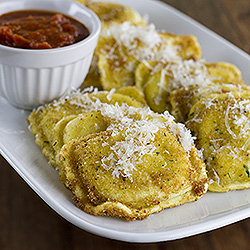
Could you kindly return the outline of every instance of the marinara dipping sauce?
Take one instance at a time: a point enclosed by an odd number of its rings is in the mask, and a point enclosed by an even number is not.
[[[0,16],[0,44],[11,47],[27,49],[49,49],[62,47],[70,45],[78,42],[86,38],[89,34],[88,30],[83,24],[72,18],[59,13],[50,12],[50,11],[27,10],[23,11],[19,11],[11,12],[4,14]]]

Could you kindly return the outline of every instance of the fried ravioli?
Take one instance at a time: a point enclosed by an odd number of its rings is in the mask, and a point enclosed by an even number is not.
[[[214,94],[221,94],[231,92],[240,92],[250,90],[249,86],[245,85],[240,85],[221,83],[211,83],[210,85],[204,86],[193,85],[188,87],[189,88],[183,88],[176,90],[172,91],[170,94],[171,114],[175,117],[178,122],[184,122],[188,119],[188,115],[193,105],[194,105],[200,100],[207,97],[208,96]]]
[[[73,119],[81,119],[77,116],[84,113],[87,118],[81,117],[82,122],[85,121],[88,125],[89,121],[93,125],[93,119],[88,119],[91,114],[94,118],[97,115],[93,113],[96,107],[100,103],[105,103],[121,105],[125,103],[132,106],[139,107],[143,107],[145,102],[139,92],[132,97],[124,94],[116,93],[113,91],[101,91],[97,92],[96,90],[92,93],[78,91],[58,101],[37,109],[32,112],[28,118],[28,123],[29,123],[31,132],[36,136],[36,142],[42,149],[43,154],[48,158],[51,165],[58,168],[57,155],[59,150],[64,143],[62,136],[66,127],[77,121]],[[91,126],[92,132],[90,133],[99,132],[103,125],[97,126]],[[86,133],[86,130],[82,132],[78,129],[76,134]],[[94,122],[96,124],[98,124],[98,120]],[[140,99],[138,102],[136,98]],[[125,94],[126,90],[123,90]]]
[[[173,123],[173,117],[168,114],[160,116],[147,109],[130,107],[124,105],[120,107],[109,107],[116,112],[106,113],[106,119],[113,120],[105,131],[72,140],[64,145],[60,153],[60,157],[62,165],[60,169],[65,177],[65,183],[74,195],[74,199],[78,207],[91,214],[126,218],[127,220],[144,219],[149,215],[160,211],[166,208],[197,200],[206,193],[208,181],[204,163],[200,160],[194,147],[190,133],[182,125]]]
[[[136,70],[136,86],[143,91],[148,104],[153,111],[161,113],[167,110],[172,112],[178,121],[185,122],[182,118],[188,114],[188,108],[193,98],[192,94],[195,95],[195,92],[191,92],[195,88],[213,91],[215,84],[225,84],[242,85],[241,73],[235,66],[228,63],[207,63],[202,60],[192,60],[178,60],[164,63],[155,61],[150,61],[139,64]],[[183,114],[179,114],[178,111],[183,112]]]
[[[147,21],[135,10],[129,7],[118,4],[107,2],[91,2],[87,1],[85,5],[97,14],[101,21],[102,29],[107,28],[111,25],[119,25],[125,22],[129,22],[132,25],[143,27],[147,26]],[[86,87],[93,86],[102,89],[102,86],[100,78],[100,72],[97,64],[99,59],[96,53],[94,53],[90,68],[88,74],[85,79],[83,84],[83,88]]]
[[[203,151],[204,160],[207,166],[208,176],[211,179],[209,187],[209,191],[222,192],[238,189],[250,188],[250,176],[249,172],[250,162],[249,158],[250,150],[250,96],[249,92],[230,92],[223,94],[217,94],[206,97],[195,104],[190,111],[186,125],[193,133],[197,137],[196,144],[197,148]]]
[[[140,26],[146,26],[147,22],[136,10],[126,6],[115,3],[107,2],[93,2],[87,1],[86,3],[86,7],[87,7],[97,14],[97,15],[100,19],[102,24],[102,28],[112,25],[116,24],[120,24],[124,22],[129,22],[133,25]]]
[[[107,90],[114,88],[119,88],[123,86],[130,86],[135,85],[135,70],[138,64],[146,60],[167,61],[171,60],[174,58],[182,58],[186,59],[193,58],[201,58],[201,52],[200,47],[195,37],[191,36],[182,36],[158,32],[155,28],[155,26],[151,24],[145,27],[139,27],[131,25],[126,22],[118,26],[114,25],[102,30],[96,51],[99,59],[98,62],[98,66],[101,76],[100,76],[102,87]]]
[[[209,95],[214,94],[220,94],[229,92],[240,91],[244,91],[249,90],[249,86],[243,83],[241,73],[237,67],[233,65],[228,63],[221,62],[219,63],[206,63],[207,72],[209,81],[199,84],[195,84],[179,88],[170,92],[170,97],[169,97],[171,109],[171,114],[175,117],[178,122],[185,122],[191,108],[195,103]]]
[[[126,218],[127,220],[144,219],[149,215],[167,208],[194,201],[202,197],[207,192],[208,180],[205,165],[198,156],[191,134],[183,124],[174,123],[174,117],[167,113],[160,115],[153,112],[146,106],[141,94],[135,87],[125,87],[115,91],[95,91],[91,93],[76,92],[51,104],[39,108],[31,113],[28,119],[32,133],[36,136],[36,141],[52,165],[58,169],[60,181],[73,192],[75,203],[86,212],[96,215],[106,215]]]

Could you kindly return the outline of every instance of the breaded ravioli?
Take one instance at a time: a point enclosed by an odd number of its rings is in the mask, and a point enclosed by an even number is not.
[[[120,106],[104,104],[100,109],[103,119],[111,121],[105,131],[87,136],[74,139],[65,144],[60,152],[61,165],[60,170],[65,178],[65,185],[74,193],[74,200],[79,208],[91,214],[126,218],[127,220],[144,219],[149,215],[160,211],[166,208],[197,200],[206,193],[208,181],[204,164],[197,155],[190,132],[181,124],[173,123],[174,118],[167,113],[158,116],[147,108],[136,108],[125,104]]]
[[[144,219],[149,215],[167,208],[194,201],[203,196],[207,192],[208,180],[204,162],[199,159],[191,134],[183,124],[174,123],[174,117],[167,112],[161,115],[155,113],[147,107],[140,92],[134,87],[124,87],[117,91],[113,90],[109,92],[96,90],[92,93],[85,93],[77,92],[59,100],[33,111],[28,119],[32,133],[36,136],[36,141],[51,164],[59,170],[59,177],[63,184],[72,191],[76,204],[86,212],[96,215],[107,215],[126,218],[127,220]]]
[[[79,91],[73,92],[69,95],[48,105],[40,107],[31,113],[28,118],[28,124],[29,122],[31,132],[36,136],[36,142],[42,149],[43,154],[48,158],[51,165],[58,168],[57,155],[61,147],[68,138],[74,136],[72,131],[65,134],[64,130],[67,130],[69,126],[73,127],[78,131],[73,133],[79,136],[87,135],[89,133],[95,133],[106,129],[105,128],[104,124],[99,124],[98,115],[100,115],[96,110],[101,103],[106,103],[120,105],[124,103],[137,107],[143,107],[145,104],[145,100],[143,100],[143,94],[135,88],[131,97],[127,94],[131,93],[131,89],[126,91],[126,87],[120,90],[124,93],[123,94],[113,91],[115,90],[107,91],[99,91],[95,90],[89,94],[88,90],[81,92]],[[82,123],[91,124],[88,131],[86,130],[80,132],[81,128],[77,129],[76,127],[77,121]],[[93,117],[96,119],[89,119]]]
[[[172,110],[178,121],[185,122],[181,118],[188,114],[187,109],[188,109],[190,100],[196,92],[192,92],[194,87],[199,90],[204,89],[213,91],[214,85],[217,84],[227,83],[237,85],[242,83],[241,74],[237,67],[228,63],[208,63],[202,60],[182,60],[174,60],[170,62],[161,62],[153,61],[143,62],[137,66],[136,73],[135,71],[136,86],[143,91],[148,104],[153,111],[161,113],[167,110],[172,112]],[[173,92],[171,97],[169,94]],[[211,87],[207,88],[208,84]],[[180,109],[180,115],[178,112]]]
[[[124,5],[108,2],[95,2],[87,1],[85,5],[94,12],[95,12],[100,19],[102,24],[102,28],[103,28],[110,25],[116,24],[120,24],[127,21],[134,25],[139,26],[146,26],[147,22],[136,10]]]
[[[99,18],[100,18],[101,22],[102,29],[107,28],[111,25],[119,25],[125,22],[129,22],[132,25],[143,27],[147,26],[147,22],[136,10],[126,6],[115,3],[107,2],[94,2],[86,1],[86,6],[96,13]],[[99,59],[95,52],[94,53],[89,72],[84,81],[83,86],[85,87],[92,86],[96,87],[100,89],[102,88],[99,69],[97,64]]]
[[[135,70],[138,64],[146,60],[167,61],[171,60],[174,58],[183,58],[187,59],[194,58],[201,58],[201,50],[199,44],[194,36],[184,36],[171,34],[164,32],[158,32],[153,24],[143,27],[134,26],[127,22],[117,25],[112,25],[102,30],[96,50],[96,53],[98,57],[98,70],[99,68],[101,82],[103,89],[108,90],[114,88],[119,88],[123,86],[130,86],[135,85]]]
[[[186,125],[193,133],[193,135],[197,137],[196,144],[197,148],[203,151],[204,160],[206,164],[210,181],[209,190],[212,191],[221,192],[238,189],[250,188],[250,156],[250,92],[230,92],[225,94],[217,94],[206,97],[195,104],[190,111]]]
[[[245,85],[242,79],[240,70],[235,66],[228,63],[221,63],[211,63],[213,64],[206,63],[207,71],[209,75],[207,82],[203,82],[200,84],[194,84],[176,89],[170,92],[170,97],[169,97],[171,109],[171,114],[175,117],[177,121],[181,122],[185,122],[188,116],[190,110],[195,103],[209,95],[214,94],[220,94],[229,92],[240,91],[244,91],[249,90],[249,86]]]

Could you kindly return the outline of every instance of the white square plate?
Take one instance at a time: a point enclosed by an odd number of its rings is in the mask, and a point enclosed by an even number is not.
[[[128,242],[156,242],[177,239],[193,235],[215,229],[246,218],[250,216],[250,189],[225,193],[208,193],[198,201],[162,211],[161,213],[151,215],[148,219],[141,221],[128,222],[123,220],[113,218],[92,216],[80,210],[73,204],[71,194],[58,179],[58,175],[55,169],[49,165],[43,156],[39,147],[35,144],[33,136],[28,129],[26,121],[29,113],[25,111],[17,109],[8,104],[4,99],[0,97],[0,151],[10,164],[18,173],[45,202],[60,215],[75,225],[85,230],[101,236]],[[203,52],[203,57],[209,62],[226,61],[235,64],[242,72],[243,78],[246,83],[250,82],[250,56],[198,23],[171,7],[163,3],[157,1],[143,0],[116,0],[115,2],[128,5],[136,9],[143,15],[148,14],[150,22],[155,24],[157,28],[179,34],[192,34],[197,37],[201,45]]]

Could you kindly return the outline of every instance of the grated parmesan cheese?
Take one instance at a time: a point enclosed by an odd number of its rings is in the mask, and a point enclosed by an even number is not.
[[[250,134],[250,121],[249,117],[250,107],[250,100],[248,99],[244,99],[240,101],[238,100],[230,93],[229,95],[230,99],[233,103],[230,105],[228,105],[225,114],[225,123],[228,133],[235,139],[239,139],[243,137],[245,138],[249,138]],[[231,121],[232,125],[233,124],[234,128],[238,129],[240,131],[237,135],[233,132],[229,123]],[[230,114],[230,119],[229,117]]]
[[[199,86],[199,89],[195,90],[197,91],[210,85],[211,85],[216,78],[209,75],[206,65],[204,60],[195,60],[191,59],[187,60],[184,60],[180,58],[171,58],[166,65],[164,61],[160,62],[153,68],[147,62],[143,62],[151,71],[152,75],[160,71],[160,81],[155,84],[159,87],[157,95],[154,99],[155,104],[158,105],[164,100],[163,97],[166,92],[169,93],[173,90],[183,88],[181,87],[187,88],[193,85]]]
[[[118,59],[117,54],[116,56],[114,52],[117,48],[121,56],[127,63],[127,56],[133,56],[137,61],[141,62],[145,60],[170,61],[169,60],[179,57],[177,54],[181,47],[172,44],[172,41],[165,39],[156,29],[154,24],[150,24],[145,27],[140,27],[132,25],[128,22],[125,22],[119,25],[112,25],[103,29],[100,36],[107,39],[112,38],[115,40],[115,44],[111,46],[106,45],[106,50],[102,49],[100,51],[108,58],[112,60]],[[133,64],[129,66],[124,64],[128,71],[134,70]],[[126,55],[123,50],[122,47],[126,47]]]
[[[135,49],[137,45],[136,42],[138,40],[145,44],[147,47],[151,48],[159,44],[161,40],[160,36],[159,35],[156,31],[154,24],[150,24],[144,28],[139,27],[132,25],[128,22],[125,22],[120,25],[112,25],[108,28],[103,29],[101,33],[101,36],[105,38],[112,37],[116,40],[117,44],[121,46],[122,45],[128,48]]]
[[[100,111],[103,117],[108,117],[110,121],[107,131],[112,131],[112,136],[114,137],[122,131],[125,131],[125,135],[123,141],[118,141],[111,147],[105,142],[101,145],[104,147],[110,147],[111,153],[108,157],[103,157],[101,161],[102,167],[107,170],[111,170],[114,178],[121,176],[129,178],[132,180],[132,172],[136,170],[135,165],[141,162],[144,155],[153,153],[156,149],[153,143],[155,135],[160,128],[168,128],[177,137],[185,151],[188,155],[194,144],[194,139],[184,125],[174,122],[174,117],[167,112],[163,114],[156,114],[147,107],[143,108],[138,108],[122,103],[119,107],[118,103],[114,104],[102,103],[98,98],[98,93],[95,98],[91,97],[87,91],[87,93],[73,92],[72,94],[67,96],[67,100],[72,104],[84,108],[86,112],[96,110]],[[103,92],[107,94],[107,99],[111,99],[114,92],[113,90],[109,92],[105,91]],[[57,106],[60,102],[62,103],[66,100],[62,98],[59,102],[52,104]],[[92,89],[93,93],[97,93],[96,90]]]
[[[112,91],[111,89],[107,96],[107,100],[110,101],[112,97],[113,93],[114,95],[115,90],[113,87]]]
[[[207,164],[212,167],[213,163],[214,157],[220,157],[220,154],[226,154],[232,158],[230,159],[242,162],[245,158],[250,152],[249,148],[250,142],[250,99],[244,98],[241,93],[236,93],[228,92],[224,97],[220,99],[220,95],[215,95],[210,98],[205,99],[200,102],[205,106],[205,110],[211,110],[212,106],[214,108],[212,110],[220,110],[219,116],[218,116],[221,121],[218,125],[220,124],[225,125],[219,130],[224,132],[222,133],[217,133],[216,130],[214,132],[211,136],[208,143],[209,145],[210,156],[207,156]],[[201,123],[203,120],[201,114],[201,110],[188,122]],[[205,117],[207,112],[204,112]],[[213,125],[216,129],[216,124]]]

